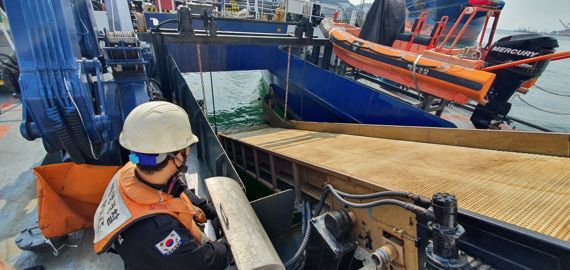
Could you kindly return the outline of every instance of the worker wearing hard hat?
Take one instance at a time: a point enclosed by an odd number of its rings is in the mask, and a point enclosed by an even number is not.
[[[198,225],[216,217],[214,208],[205,201],[193,194],[177,176],[183,173],[191,145],[198,142],[198,138],[192,133],[189,118],[185,111],[178,106],[167,102],[155,101],[142,104],[137,107],[127,116],[119,141],[122,146],[131,151],[130,162],[117,172],[109,184],[95,215],[94,225],[95,231],[95,250],[98,254],[108,251],[116,251],[124,261],[126,269],[225,269],[231,256],[228,244],[224,240],[212,241],[204,234]]]

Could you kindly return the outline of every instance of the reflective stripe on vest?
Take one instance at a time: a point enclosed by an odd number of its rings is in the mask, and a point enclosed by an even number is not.
[[[177,198],[168,194],[152,188],[139,181],[135,176],[134,172],[136,166],[131,163],[127,163],[124,167],[117,172],[107,187],[104,194],[101,202],[96,211],[94,219],[94,228],[95,232],[94,243],[95,252],[99,254],[105,252],[111,245],[119,234],[131,224],[143,218],[154,215],[161,214],[167,214],[175,218],[188,229],[196,241],[201,244],[208,240],[196,224],[196,222],[203,223],[207,220],[202,210],[192,204],[185,194],[181,193],[181,198]]]

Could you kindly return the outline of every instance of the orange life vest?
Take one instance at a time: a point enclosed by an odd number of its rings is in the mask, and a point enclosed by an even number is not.
[[[118,235],[130,225],[135,222],[151,215],[164,214],[171,215],[187,228],[198,243],[204,243],[209,240],[203,233],[197,225],[196,222],[202,223],[206,222],[206,217],[202,210],[192,204],[186,195],[183,192],[179,198],[177,198],[148,186],[138,180],[135,175],[135,170],[136,166],[132,163],[128,163],[116,173],[106,189],[101,202],[95,214],[94,221],[94,228],[95,232],[94,243],[94,249],[97,254],[107,251]]]

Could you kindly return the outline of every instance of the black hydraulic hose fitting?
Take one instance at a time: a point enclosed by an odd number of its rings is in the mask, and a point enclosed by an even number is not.
[[[432,206],[435,217],[437,221],[442,227],[453,228],[457,226],[457,214],[458,210],[457,205],[457,201],[455,196],[447,193],[435,193],[432,198]]]
[[[432,221],[429,222],[428,225],[432,233],[432,238],[426,248],[426,262],[425,269],[435,270],[464,269],[468,269],[468,263],[467,256],[457,248],[457,241],[465,231],[462,226],[458,224],[457,218],[458,210],[456,197],[447,193],[437,193],[433,195],[431,209],[433,213]]]
[[[326,213],[324,218],[325,226],[330,233],[336,238],[334,239],[341,240],[348,239],[353,228],[354,214],[348,211],[344,210],[340,210],[336,211],[333,211]]]
[[[413,194],[408,195],[408,197],[416,204],[422,207],[423,207],[427,208],[431,206],[431,200],[428,198],[419,195]]]

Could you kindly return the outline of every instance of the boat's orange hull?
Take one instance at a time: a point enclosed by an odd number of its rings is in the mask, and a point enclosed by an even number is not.
[[[495,78],[495,74],[455,64],[448,63],[421,56],[418,60],[418,54],[413,53],[378,44],[361,39],[346,31],[341,27],[334,27],[330,32],[330,38],[333,43],[335,54],[346,63],[359,69],[375,75],[444,99],[464,104],[471,99],[483,104],[487,102],[485,97],[492,85]],[[415,64],[415,82],[414,79],[414,62]]]

